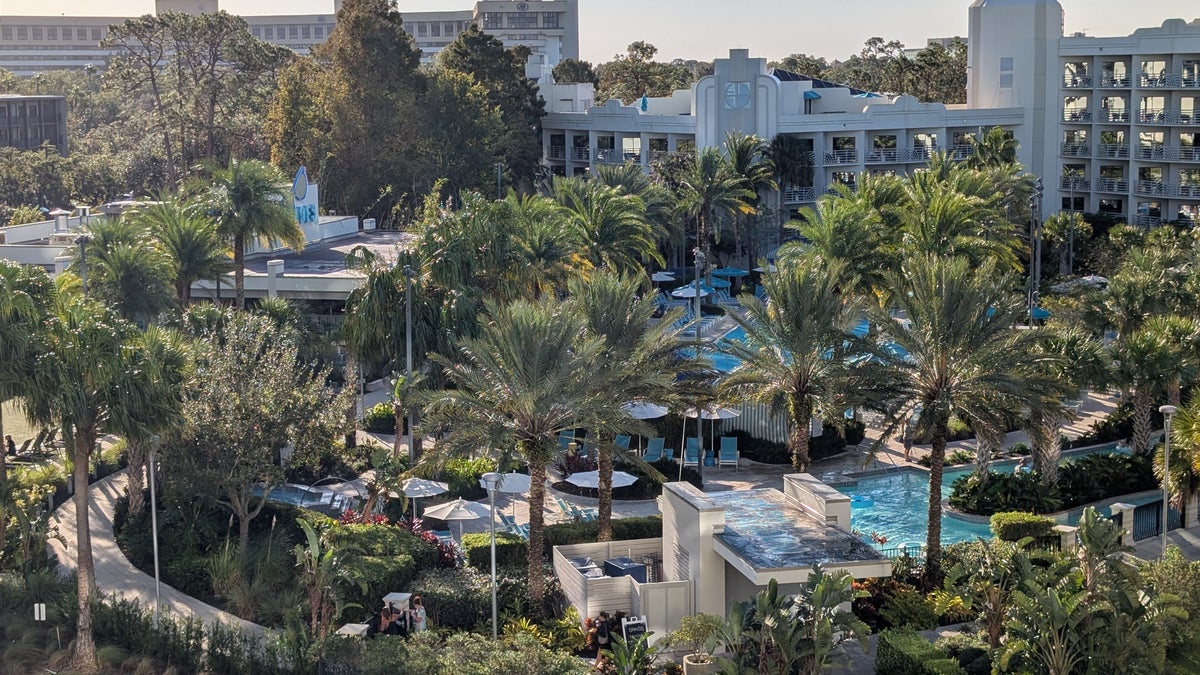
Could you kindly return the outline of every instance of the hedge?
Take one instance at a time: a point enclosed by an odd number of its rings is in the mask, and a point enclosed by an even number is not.
[[[995,537],[999,540],[1013,542],[1029,537],[1036,539],[1050,535],[1055,525],[1055,521],[1047,517],[1024,512],[1000,512],[992,515],[990,521],[990,528]]]
[[[385,594],[396,591],[406,591],[421,570],[432,567],[436,564],[437,550],[435,546],[402,529],[387,525],[354,524],[350,525],[334,525],[325,534],[325,545],[346,552],[341,564],[359,584],[351,585],[347,591],[345,601],[362,606],[357,612],[368,617],[377,611],[380,599]]]
[[[381,402],[367,409],[364,414],[363,425],[366,431],[373,433],[384,434],[395,434],[395,416],[393,407],[390,402]]]
[[[915,631],[900,629],[889,629],[879,633],[875,669],[876,673],[890,675],[966,675],[959,664]]]
[[[496,556],[497,566],[521,566],[527,564],[528,547],[526,542],[515,534],[498,532],[496,536]],[[464,556],[470,566],[485,572],[490,571],[491,560],[490,537],[489,533],[472,533],[464,535],[461,546]]]
[[[325,534],[326,543],[331,547],[343,549],[354,555],[373,556],[388,556],[406,554],[422,567],[429,567],[435,564],[437,551],[435,547],[407,531],[390,525],[350,524],[333,526]]]
[[[857,445],[865,438],[865,425],[857,420],[846,420],[842,432],[831,424],[825,424],[821,435],[810,438],[809,456],[813,460],[823,459],[842,453],[847,445]],[[737,437],[740,455],[749,460],[766,464],[791,465],[791,456],[786,444],[757,438],[742,430],[737,430],[721,435]]]
[[[572,522],[549,525],[544,528],[544,543],[546,555],[550,555],[554,546],[588,543],[596,543],[599,533],[599,522],[591,522]],[[654,538],[662,537],[662,521],[660,516],[641,517],[617,519],[612,520],[612,541]]]

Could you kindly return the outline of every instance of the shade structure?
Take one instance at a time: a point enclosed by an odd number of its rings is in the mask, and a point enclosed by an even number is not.
[[[654,282],[662,282],[675,281],[676,277],[671,272],[660,271],[651,275],[651,280]]]
[[[599,471],[584,472],[576,473],[567,478],[567,482],[580,487],[592,489],[598,489],[599,485]],[[612,471],[612,488],[626,487],[634,484],[639,478],[624,471]]]
[[[528,475],[514,472],[501,474],[501,480],[497,487],[498,492],[510,494],[522,494],[528,492],[532,481]],[[485,482],[481,479],[479,482],[480,486],[487,490]]]
[[[767,268],[761,267],[757,267],[753,268],[753,271],[761,273],[768,272],[772,273],[777,272],[777,266],[774,264],[769,264]]]
[[[1032,311],[1032,318],[1036,320],[1043,320],[1047,319],[1052,315],[1049,311],[1043,308],[1039,307],[1035,307]]]
[[[678,288],[672,291],[672,296],[682,298],[693,298],[697,297],[697,290],[694,286],[690,285],[688,286]],[[700,289],[698,293],[699,297],[705,297],[710,294],[708,290]]]
[[[427,517],[445,521],[459,521],[459,540],[462,541],[462,521],[491,517],[491,511],[489,507],[460,498],[453,501],[438,505],[427,510],[424,515]]]
[[[622,404],[623,410],[632,418],[641,420],[661,418],[669,412],[666,407],[653,403],[645,401],[631,401]]]
[[[419,498],[430,497],[445,493],[449,490],[448,484],[436,481],[419,478],[408,478],[401,485],[401,490],[408,498]]]
[[[727,280],[719,278],[713,278],[708,284],[702,287],[706,289],[714,289],[729,288],[733,285]]]
[[[818,92],[811,90],[805,90],[803,94],[804,100],[816,100],[821,98],[821,96]]]
[[[693,419],[698,417],[707,420],[730,419],[737,417],[741,415],[741,411],[735,408],[719,407],[714,407],[710,406],[703,409],[692,408],[684,412],[685,416]]]
[[[712,276],[733,278],[736,277],[743,277],[749,275],[749,271],[741,268],[723,267],[725,268],[717,268],[711,272]]]

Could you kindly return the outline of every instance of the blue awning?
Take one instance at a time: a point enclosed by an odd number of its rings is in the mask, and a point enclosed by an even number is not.
[[[811,100],[822,99],[821,95],[817,92],[810,89],[811,90],[805,90],[802,97],[806,100]]]

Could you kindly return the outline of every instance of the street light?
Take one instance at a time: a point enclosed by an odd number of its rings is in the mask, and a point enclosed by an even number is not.
[[[701,333],[703,322],[699,320],[702,318],[702,312],[700,278],[707,265],[707,255],[701,250],[698,239],[698,246],[693,250],[696,265],[694,297],[695,307],[696,335],[698,341],[702,338]]]
[[[495,520],[496,516],[495,501],[496,491],[502,479],[502,474],[493,471],[484,474],[480,477],[488,492],[491,511],[491,521],[490,525],[491,543],[491,588],[492,610],[492,631],[494,640],[498,638],[497,586],[496,563],[496,539]]]
[[[1029,204],[1031,220],[1030,227],[1030,266],[1028,303],[1029,325],[1033,327],[1034,309],[1038,303],[1041,269],[1041,231],[1040,212],[1044,190],[1043,179],[1038,178],[1035,185],[1034,191],[1029,198]]]
[[[409,439],[409,466],[415,465],[417,457],[415,446],[415,436],[413,426],[413,410],[410,393],[412,384],[413,371],[412,324],[412,281],[415,275],[415,271],[411,265],[404,265],[403,272],[405,276],[406,336],[406,380],[404,384],[405,401],[410,405],[406,413]]]
[[[157,435],[153,435],[148,439],[151,445],[150,460],[148,466],[150,489],[152,528],[152,539],[155,585],[155,604],[153,614],[156,627],[159,622],[161,607],[158,538],[156,496],[156,453],[162,438]]]
[[[86,246],[90,243],[91,239],[88,235],[81,235],[75,239],[75,243],[79,246],[80,250],[81,272],[81,278],[83,294],[86,297],[88,293],[87,271],[86,252]]]
[[[1177,411],[1177,407],[1172,405],[1164,405],[1159,407],[1159,411],[1164,415],[1164,451],[1163,490],[1162,524],[1161,529],[1161,543],[1162,555],[1165,559],[1167,548],[1167,540],[1169,505],[1169,465],[1172,416]]]

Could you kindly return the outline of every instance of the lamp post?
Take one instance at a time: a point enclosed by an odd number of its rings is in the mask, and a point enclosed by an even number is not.
[[[86,246],[90,243],[91,239],[88,235],[82,235],[75,239],[75,243],[79,246],[80,251],[81,273],[82,290],[85,297],[88,295],[87,269],[86,252]]]
[[[700,321],[702,314],[700,279],[703,272],[707,265],[707,256],[701,249],[698,242],[698,246],[693,250],[696,270],[695,279],[694,294],[696,331],[697,340],[701,339],[702,322]]]
[[[159,622],[161,607],[158,538],[156,498],[156,453],[162,438],[157,435],[152,435],[149,440],[151,445],[150,457],[148,467],[150,489],[152,528],[152,544],[155,582],[155,603],[153,615],[156,627]]]
[[[1040,211],[1044,189],[1043,180],[1039,177],[1036,182],[1034,192],[1030,195],[1029,204],[1031,218],[1030,229],[1030,243],[1031,247],[1028,302],[1029,325],[1033,327],[1034,315],[1034,309],[1038,303],[1041,269],[1041,232]]]
[[[483,474],[481,478],[488,492],[491,511],[490,533],[491,559],[491,589],[492,611],[492,631],[494,640],[498,638],[497,586],[496,565],[496,539],[495,520],[496,516],[495,499],[496,491],[502,479],[501,474],[493,471]]]
[[[405,277],[405,299],[406,321],[405,325],[406,341],[406,380],[404,386],[405,402],[410,404],[406,413],[409,441],[409,466],[415,465],[417,457],[415,448],[413,422],[413,411],[409,394],[411,389],[413,373],[412,308],[412,282],[416,272],[411,265],[405,265],[403,269]]]
[[[1165,557],[1167,549],[1167,540],[1169,505],[1169,479],[1170,440],[1173,414],[1177,411],[1177,407],[1170,405],[1159,406],[1159,410],[1164,416],[1164,451],[1163,490],[1162,524],[1161,529],[1161,546],[1162,556]]]

